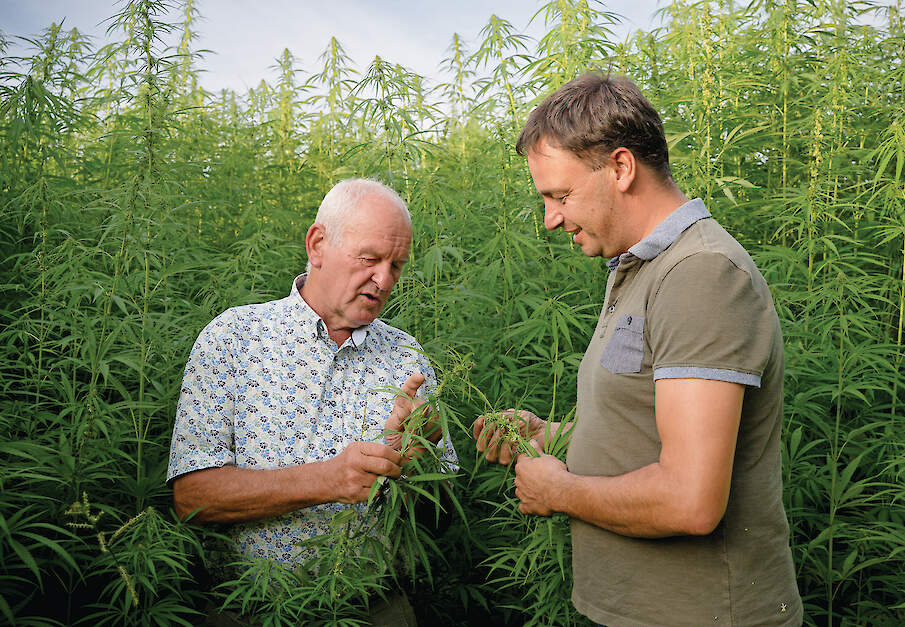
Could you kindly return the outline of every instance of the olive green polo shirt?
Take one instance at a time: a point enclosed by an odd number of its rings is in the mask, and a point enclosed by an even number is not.
[[[706,536],[680,536],[662,539],[629,538],[578,520],[572,520],[574,586],[572,600],[579,611],[595,621],[612,627],[624,625],[795,625],[803,619],[789,545],[789,529],[782,502],[780,438],[782,414],[783,345],[779,323],[766,282],[747,253],[711,216],[699,198],[680,206],[647,237],[611,262],[604,307],[579,370],[576,424],[567,456],[568,470],[579,475],[612,476],[624,474],[658,461],[661,445],[655,419],[655,380],[662,378],[698,378],[733,382],[746,385],[726,513],[714,532]]]

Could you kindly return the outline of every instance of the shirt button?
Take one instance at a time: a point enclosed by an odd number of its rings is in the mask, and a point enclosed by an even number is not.
[[[615,309],[615,305],[611,305],[608,309],[609,314],[610,313],[613,313]]]

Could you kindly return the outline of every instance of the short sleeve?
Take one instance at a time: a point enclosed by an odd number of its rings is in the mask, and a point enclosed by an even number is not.
[[[234,438],[235,369],[232,349],[231,316],[228,310],[213,320],[201,333],[194,344],[184,372],[171,444],[167,482],[183,474],[197,470],[235,463]]]
[[[670,269],[651,298],[648,308],[648,324],[654,379],[675,378],[694,378],[720,380],[758,387],[772,351],[775,331],[773,303],[765,283],[756,270],[754,276],[721,253],[701,252],[685,258]]]

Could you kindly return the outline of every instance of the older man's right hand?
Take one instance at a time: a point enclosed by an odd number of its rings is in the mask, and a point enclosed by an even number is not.
[[[327,462],[333,466],[330,471],[335,487],[336,496],[335,501],[348,504],[366,501],[375,480],[382,475],[397,479],[401,473],[402,457],[399,452],[381,443],[356,441],[350,444],[338,455]]]
[[[544,439],[545,421],[529,411],[509,409],[504,412],[496,412],[492,419],[488,416],[479,416],[473,426],[473,434],[476,440],[477,450],[485,454],[486,461],[495,462],[506,465],[518,457],[518,448],[507,428],[496,423],[500,417],[504,418],[513,425],[523,440],[536,439],[543,448]]]

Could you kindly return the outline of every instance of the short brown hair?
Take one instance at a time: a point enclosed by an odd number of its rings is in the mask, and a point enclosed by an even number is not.
[[[545,140],[558,147],[572,152],[595,169],[602,168],[615,148],[626,147],[638,159],[659,173],[666,179],[671,178],[666,140],[662,122],[656,111],[634,83],[625,77],[609,77],[596,72],[589,72],[561,86],[532,111],[516,145],[517,153],[523,156],[541,140]]]

